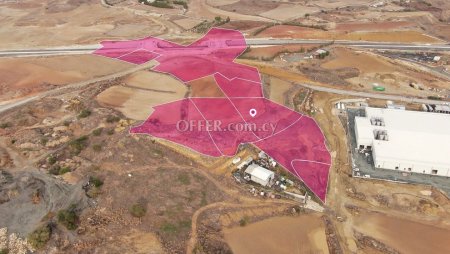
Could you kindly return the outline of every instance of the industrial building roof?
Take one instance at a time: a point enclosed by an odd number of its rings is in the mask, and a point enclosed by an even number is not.
[[[373,141],[373,147],[377,157],[387,158],[401,162],[415,162],[431,164],[448,168],[450,165],[450,115],[437,113],[383,108],[376,108],[366,107],[366,118],[356,118],[356,122],[358,130],[358,135],[364,138],[371,134]],[[387,130],[387,140],[375,140],[374,130]],[[385,125],[372,125],[370,121],[375,118],[381,118]]]
[[[245,173],[250,174],[250,175],[258,178],[264,181],[268,181],[270,177],[274,175],[274,172],[273,172],[262,167],[256,164],[250,164],[245,171]]]

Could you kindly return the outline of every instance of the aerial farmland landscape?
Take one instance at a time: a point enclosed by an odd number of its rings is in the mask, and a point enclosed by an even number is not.
[[[397,254],[450,253],[450,127],[450,2],[445,0],[62,0],[7,0],[0,3],[0,254],[44,253],[253,254],[329,253]]]

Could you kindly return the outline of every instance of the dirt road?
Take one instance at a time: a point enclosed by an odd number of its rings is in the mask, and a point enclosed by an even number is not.
[[[58,95],[56,94],[67,92],[73,89],[79,89],[85,86],[95,83],[103,81],[110,80],[125,76],[132,73],[142,70],[148,69],[154,66],[155,62],[151,61],[146,64],[138,65],[124,71],[119,72],[92,79],[86,81],[78,82],[70,84],[51,90],[37,94],[31,97],[24,98],[19,100],[1,102],[0,107],[0,113],[4,112],[8,110],[16,107],[21,106],[27,103],[41,99],[47,96]]]

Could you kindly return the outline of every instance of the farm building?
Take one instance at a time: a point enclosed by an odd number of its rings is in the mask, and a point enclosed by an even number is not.
[[[268,186],[272,185],[274,178],[274,172],[273,172],[262,167],[256,164],[250,164],[245,171],[246,174],[250,176],[250,180],[259,184],[263,186]]]
[[[355,130],[356,142],[359,149],[368,148],[372,150],[374,166],[377,168],[381,168],[411,172],[444,176],[450,176],[450,115],[436,113],[416,111],[412,111],[390,108],[377,108],[365,107],[365,117],[355,117]]]

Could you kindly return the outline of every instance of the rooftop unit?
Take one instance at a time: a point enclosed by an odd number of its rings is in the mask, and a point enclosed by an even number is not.
[[[379,117],[373,117],[370,119],[371,125],[376,126],[385,126],[385,123],[383,118]]]

